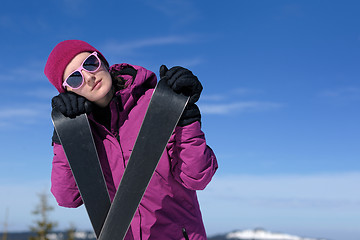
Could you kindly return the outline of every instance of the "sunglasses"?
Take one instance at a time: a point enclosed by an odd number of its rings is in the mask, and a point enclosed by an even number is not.
[[[82,74],[82,70],[92,73],[97,72],[101,65],[101,61],[99,58],[97,54],[97,52],[94,52],[88,56],[83,62],[79,68],[78,68],[69,75],[65,80],[62,85],[65,89],[67,86],[73,89],[78,89],[82,86],[84,82],[84,78]]]

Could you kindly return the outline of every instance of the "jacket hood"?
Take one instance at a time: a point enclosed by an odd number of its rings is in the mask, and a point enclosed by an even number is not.
[[[155,88],[157,81],[156,75],[153,72],[146,69],[140,66],[128,64],[126,63],[122,63],[120,64],[116,64],[111,66],[109,70],[110,72],[114,72],[119,73],[118,75],[126,80],[125,87],[125,88],[119,91],[118,91],[116,95],[120,94],[118,93],[124,94],[128,93],[132,95],[136,98],[140,97],[146,90]],[[136,75],[134,79],[130,74],[126,73],[126,68],[132,68],[136,70]]]

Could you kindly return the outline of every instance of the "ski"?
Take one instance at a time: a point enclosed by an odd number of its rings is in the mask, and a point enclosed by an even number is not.
[[[95,233],[97,237],[99,236],[104,222],[111,204],[110,198],[107,189],[103,174],[101,168],[98,157],[87,116],[83,114],[74,118],[68,118],[54,108],[51,114],[52,120],[56,131],[63,148],[80,193]]]
[[[135,143],[133,150],[127,165],[116,194],[107,216],[98,240],[111,240],[124,239],[133,218],[162,154],[177,124],[188,101],[188,97],[176,93],[167,85],[166,80],[160,80],[157,85],[151,99],[145,116]]]

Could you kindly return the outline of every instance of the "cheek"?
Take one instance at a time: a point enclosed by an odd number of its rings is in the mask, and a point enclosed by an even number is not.
[[[88,97],[88,93],[87,95],[86,92],[83,87],[79,89],[74,89],[68,90],[75,93],[76,93],[76,94],[86,98],[88,99],[89,95]]]
[[[108,73],[110,72],[104,72],[104,74],[102,74],[102,79],[107,86],[109,84],[112,85],[112,79],[110,74]]]
[[[100,72],[104,77],[107,76],[105,77],[110,77],[111,79],[111,76],[108,70],[109,69],[107,69],[104,67],[103,67],[101,72]]]

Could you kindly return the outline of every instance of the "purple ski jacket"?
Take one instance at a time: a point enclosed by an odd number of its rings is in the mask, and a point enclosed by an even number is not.
[[[214,153],[207,145],[199,122],[195,122],[189,125],[181,127],[177,126],[169,141],[129,228],[126,239],[184,239],[183,231],[187,232],[190,240],[206,239],[206,235],[197,198],[196,190],[203,190],[210,181],[218,166]],[[95,143],[111,200],[113,200],[128,161],[157,80],[154,73],[141,67],[127,64],[119,64],[111,66],[110,70],[119,70],[130,66],[138,70],[135,79],[127,75],[122,76],[127,80],[127,87],[117,92],[110,103],[111,119],[110,131],[102,125],[96,122],[90,113],[89,118]],[[60,206],[74,208],[82,205],[82,200],[61,145],[54,143],[54,153],[51,180],[51,191]]]

